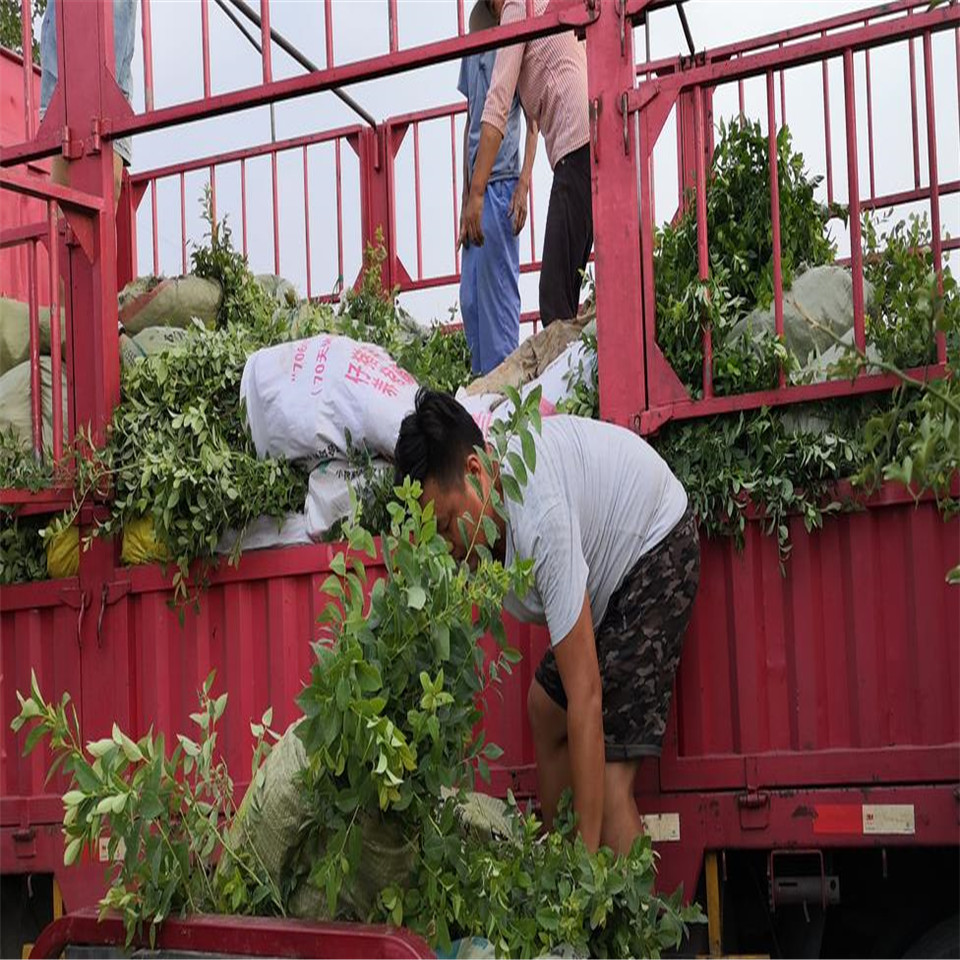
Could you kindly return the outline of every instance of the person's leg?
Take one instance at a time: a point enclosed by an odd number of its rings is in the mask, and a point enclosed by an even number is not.
[[[604,777],[604,800],[603,819],[601,831],[601,844],[611,848],[615,853],[628,854],[635,840],[643,831],[642,821],[634,796],[634,785],[639,764],[639,760],[606,763]]]
[[[481,374],[486,374],[493,370],[517,348],[519,341],[520,298],[519,285],[519,239],[513,232],[509,206],[516,180],[510,179],[489,184],[486,191],[483,216],[484,243],[478,269],[477,291],[478,313],[478,332]]]
[[[564,160],[560,160],[556,166],[548,205],[539,283],[539,300],[540,322],[545,327],[557,319],[568,319],[576,314],[575,308],[571,309],[567,277],[570,258],[570,239],[567,223],[566,209],[569,193]]]
[[[589,152],[586,146],[563,158],[556,164],[548,209],[540,281],[540,305],[541,321],[545,326],[556,319],[573,319],[578,311],[582,276],[592,245],[592,205]]]
[[[536,676],[529,690],[527,703],[536,757],[538,777],[538,789],[543,821],[547,830],[552,829],[559,801],[564,791],[572,785],[567,734],[566,700],[554,655],[548,650],[537,669]]]
[[[604,818],[601,830],[602,842],[621,852],[627,852],[642,828],[632,789],[640,758],[659,755],[683,641],[697,589],[699,574],[699,542],[693,511],[689,509],[661,543],[636,563],[612,598],[597,634],[598,658],[601,671],[606,762]]]
[[[471,357],[471,368],[473,376],[479,376],[481,372],[481,353],[478,332],[479,327],[477,293],[477,281],[478,265],[483,253],[483,247],[466,246],[462,248],[461,257],[460,307],[463,327]]]

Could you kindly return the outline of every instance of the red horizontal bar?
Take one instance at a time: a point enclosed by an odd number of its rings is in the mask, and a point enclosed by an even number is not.
[[[877,209],[930,199],[931,191],[929,187],[925,187],[888,194],[867,200],[861,200],[861,209]],[[941,197],[960,192],[960,180],[955,180],[940,184],[939,191]]]
[[[130,179],[133,185],[161,179],[179,174],[208,168],[212,165],[223,165],[301,148],[359,134],[362,129],[359,125],[330,129],[323,132],[214,155],[136,173]]]
[[[772,49],[746,57],[694,66],[679,73],[668,74],[648,82],[654,84],[657,91],[692,89],[698,85],[710,86],[761,75],[768,71],[800,66],[837,55],[847,50],[858,51],[908,39],[928,32],[938,32],[960,26],[960,8],[951,5],[937,8],[928,12],[892,21],[886,21],[846,33],[820,37],[789,47]],[[639,110],[650,98],[644,84],[628,92],[628,106],[631,111]]]
[[[16,246],[30,240],[36,240],[45,241],[47,233],[47,222],[38,222],[31,224],[27,224],[0,231],[0,249]]]
[[[787,386],[783,388],[735,395],[683,401],[652,408],[641,413],[641,433],[654,432],[669,421],[711,416],[764,407],[774,407],[835,397],[859,395],[893,389],[903,381],[891,374],[866,374],[854,380],[833,380],[822,383]],[[946,375],[946,365],[933,365],[906,371],[907,375],[917,379],[939,379]]]
[[[63,206],[97,213],[103,209],[103,199],[75,189],[55,184],[50,180],[23,174],[0,168],[0,188],[7,189],[28,196],[43,200],[55,199]]]
[[[387,126],[395,127],[454,116],[466,112],[467,107],[465,101],[457,103],[435,107],[390,117],[384,121]]]
[[[759,49],[771,47],[812,36],[819,33],[849,26],[865,25],[872,19],[929,6],[929,0],[898,0],[893,2],[813,22],[714,48],[706,51],[707,59],[714,62],[733,56],[740,56]],[[677,57],[667,57],[637,65],[637,75],[643,75],[676,67]]]
[[[112,128],[110,139],[148,132],[197,120],[247,109],[462,58],[470,54],[547,36],[591,23],[598,15],[598,9],[589,9],[579,0],[553,0],[546,12],[539,16],[461,37],[454,37],[300,76],[287,78],[127,117],[110,117]],[[35,143],[25,142],[6,147],[0,156],[0,164],[11,165],[45,154]]]
[[[15,488],[0,488],[0,506],[16,508],[16,512],[21,515],[41,513],[53,513],[70,508],[73,502],[73,492],[71,488],[63,487],[54,487],[37,491]]]

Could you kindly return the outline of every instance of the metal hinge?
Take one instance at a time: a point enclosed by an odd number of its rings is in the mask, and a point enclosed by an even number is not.
[[[83,154],[84,144],[82,139],[78,140],[74,138],[71,129],[68,125],[64,125],[61,132],[61,149],[62,155],[65,160],[75,160],[80,158]]]
[[[758,830],[765,829],[769,826],[770,796],[768,792],[750,789],[744,793],[738,795],[738,805],[740,809],[741,828],[745,830]]]

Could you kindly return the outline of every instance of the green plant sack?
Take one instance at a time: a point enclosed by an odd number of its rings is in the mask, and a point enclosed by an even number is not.
[[[291,916],[321,920],[330,920],[325,894],[310,882],[307,875],[312,861],[322,855],[322,850],[304,848],[301,830],[308,820],[309,811],[300,776],[307,763],[305,749],[293,723],[274,746],[260,770],[262,775],[251,784],[243,798],[230,830],[229,843],[235,851],[251,846],[277,886],[290,875],[302,874],[288,899],[287,908]],[[413,872],[415,849],[403,839],[398,826],[376,815],[363,814],[361,818],[362,854],[359,870],[343,887],[338,901],[337,916],[364,919],[371,913],[381,890],[392,885],[406,887]]]
[[[19,364],[29,359],[30,352],[29,331],[29,305],[23,302],[0,296],[0,375],[4,374]],[[40,355],[49,355],[51,347],[49,307],[41,307],[39,311]],[[61,343],[65,344],[66,331],[65,314],[61,307]]]
[[[299,305],[300,299],[297,289],[291,282],[280,276],[273,274],[258,274],[254,279],[266,295],[282,306],[293,307]]]
[[[24,449],[29,449],[32,444],[32,423],[30,361],[25,361],[0,376],[0,432],[14,431]],[[53,436],[52,421],[52,385],[51,358],[47,356],[40,356],[42,429],[43,445],[46,450],[52,447]],[[62,373],[62,389],[63,433],[66,441],[67,423],[67,385],[65,373]]]
[[[135,335],[150,327],[161,326],[187,328],[197,319],[210,329],[215,328],[222,295],[220,284],[215,280],[189,275],[164,279],[153,277],[139,278],[126,286],[118,297],[120,323],[128,334]]]
[[[542,374],[555,359],[560,356],[569,344],[578,338],[586,325],[595,319],[595,309],[584,310],[576,319],[565,321],[556,321],[524,341],[501,364],[488,374],[473,381],[465,388],[467,396],[478,396],[486,394],[503,394],[507,386],[518,389]]]
[[[175,349],[182,345],[190,335],[190,331],[184,328],[160,326],[147,328],[132,337],[126,334],[121,334],[120,341],[121,362],[125,366],[157,353]]]
[[[818,354],[834,346],[835,342],[828,332],[817,329],[808,321],[812,320],[841,337],[853,329],[853,285],[850,269],[832,265],[812,267],[799,275],[783,296],[784,336],[787,348],[796,355],[802,365],[809,365]],[[730,337],[753,336],[766,332],[773,334],[775,330],[774,305],[764,309],[755,309],[732,327]],[[864,279],[864,312],[871,310],[873,299],[873,286]]]

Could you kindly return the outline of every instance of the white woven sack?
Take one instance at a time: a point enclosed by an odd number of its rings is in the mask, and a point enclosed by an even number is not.
[[[414,408],[417,384],[411,375],[398,367],[391,357],[381,348],[330,333],[308,339],[281,344],[255,352],[247,360],[241,382],[241,392],[251,433],[258,455],[300,460],[321,460],[341,458],[348,452],[347,436],[355,447],[363,446],[386,457],[392,458],[402,418]]]

